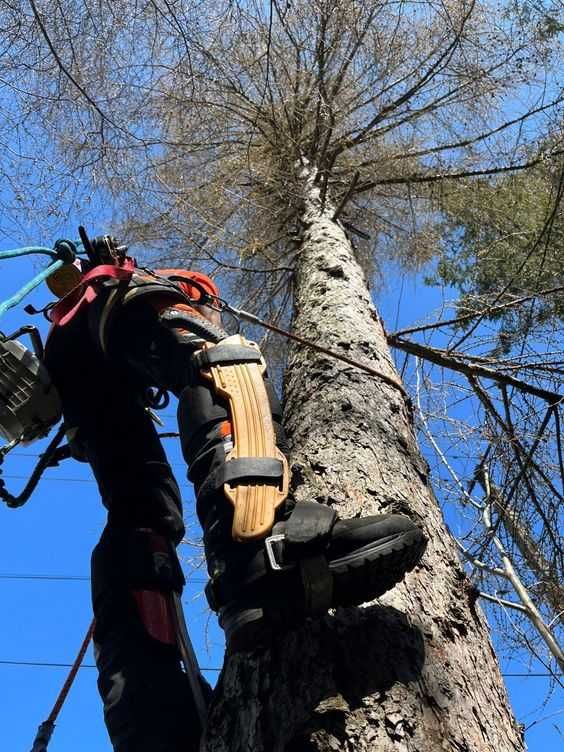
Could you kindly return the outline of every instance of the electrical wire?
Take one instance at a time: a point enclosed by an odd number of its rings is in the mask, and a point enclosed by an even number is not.
[[[0,659],[0,665],[6,665],[35,667],[58,668],[68,668],[72,667],[73,663],[64,663],[41,661],[28,661]],[[516,677],[521,678],[549,678],[554,674],[546,673],[502,673],[502,676],[512,678]],[[199,667],[203,671],[221,671],[220,667],[205,667]],[[86,668],[91,669],[97,668],[95,664],[83,664],[79,667],[82,669]],[[564,676],[564,674],[560,674],[556,676]]]
[[[0,659],[0,665],[37,667],[56,668],[72,668],[74,664],[73,663],[69,663],[42,661],[28,661],[20,660]],[[221,667],[199,667],[203,671],[220,671]],[[91,669],[97,668],[95,664],[88,664],[82,663],[80,669],[86,668]]]
[[[90,581],[90,577],[88,576],[71,575],[25,574],[0,573],[0,580],[34,580],[57,581]]]
[[[17,573],[0,573],[0,580],[29,580],[52,581],[90,581],[91,577],[84,575],[61,575],[41,574],[29,573],[31,574]],[[193,578],[189,575],[186,575],[188,584],[193,583],[207,583],[207,578]]]
[[[79,483],[96,484],[95,479],[81,478],[53,477],[47,476],[43,476],[42,481],[59,482],[68,482]],[[2,474],[2,479],[13,480],[27,480],[29,476],[24,476],[8,474]],[[179,484],[179,487],[185,489],[191,489],[193,486],[186,484]]]

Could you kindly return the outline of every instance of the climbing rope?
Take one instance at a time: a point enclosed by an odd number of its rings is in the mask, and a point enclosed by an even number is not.
[[[24,247],[0,252],[0,260],[31,255],[47,255],[52,259],[52,263],[34,277],[12,296],[0,304],[0,317],[8,310],[18,305],[22,299],[64,265],[72,262],[76,256],[76,246],[72,241],[64,240],[59,240],[55,244],[53,249],[37,246]]]
[[[71,688],[93,634],[95,623],[93,619],[84,638],[74,662],[61,689],[52,709],[47,719],[40,724],[31,752],[47,752],[48,744],[52,736],[56,721]]]
[[[201,298],[194,300],[186,296],[189,304],[203,305],[215,311],[229,313],[237,320],[241,319],[274,332],[286,338],[297,342],[303,346],[326,355],[378,378],[398,390],[406,401],[410,402],[410,397],[400,380],[359,361],[353,359],[290,332],[264,320],[244,310],[235,308],[219,296],[212,294],[202,285],[192,278],[190,285],[198,290]],[[162,279],[159,275],[147,268],[142,268],[145,272],[157,278]],[[174,277],[169,277],[170,280],[174,281]]]
[[[233,315],[249,322],[255,324],[279,334],[286,338],[297,342],[303,346],[321,353],[354,367],[380,379],[400,391],[406,400],[410,397],[399,380],[366,364],[350,358],[328,348],[324,347],[263,320],[252,314],[243,310],[234,308],[225,304],[227,308]]]
[[[235,308],[220,297],[211,294],[195,281],[191,280],[190,284],[198,289],[201,295],[200,299],[192,302],[205,305],[210,308],[219,312],[228,312],[237,319],[241,319],[276,333],[301,345],[358,369],[378,378],[398,390],[406,400],[410,399],[408,394],[403,385],[398,379],[359,361],[355,360],[335,351],[304,338],[266,321],[244,310]]]

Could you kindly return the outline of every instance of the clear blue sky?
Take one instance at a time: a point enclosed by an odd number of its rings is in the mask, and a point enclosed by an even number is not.
[[[104,512],[88,467],[69,460],[59,468],[49,470],[35,495],[23,509],[11,510],[0,504],[0,593],[3,617],[0,621],[0,661],[29,661],[67,664],[73,660],[91,619],[88,579],[13,579],[13,575],[88,577],[90,553],[104,525]],[[39,723],[47,717],[68,669],[0,664],[0,724],[3,749],[13,752],[28,752]],[[51,741],[50,752],[107,752],[111,749],[102,719],[94,668],[81,669]],[[199,549],[185,546],[180,549],[189,583],[183,598],[193,639],[201,665],[210,669],[206,674],[213,684],[222,661],[222,636],[208,610],[202,594],[204,570],[193,570],[192,561],[199,559]],[[542,709],[546,680],[535,678],[507,678],[513,704],[518,720],[526,724],[562,709],[562,697],[552,697]],[[397,325],[410,324],[440,302],[435,291],[422,287],[419,281],[404,280]],[[189,539],[197,541],[200,532],[193,515],[193,493],[185,479],[184,467],[175,440],[164,442],[183,492]],[[22,448],[3,467],[9,489],[19,489],[33,465],[41,445]],[[532,727],[527,734],[529,750],[547,752],[561,748],[561,737],[552,725],[560,719],[559,714]],[[4,299],[34,273],[30,260],[1,262],[0,299]],[[395,328],[401,285],[399,279],[392,280],[379,303],[390,329]],[[30,319],[20,310],[6,315],[0,323],[0,329],[7,333]],[[518,655],[512,662],[504,662],[501,669],[509,673],[527,671]],[[173,405],[165,409],[166,430],[175,430]],[[44,291],[27,300],[39,305],[47,299]],[[49,245],[51,240],[38,234],[37,241]],[[84,663],[94,663],[90,649]],[[2,248],[11,247],[4,241]]]

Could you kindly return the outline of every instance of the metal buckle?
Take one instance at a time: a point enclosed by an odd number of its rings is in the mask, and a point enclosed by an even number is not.
[[[272,535],[266,538],[264,542],[267,555],[271,568],[276,571],[286,571],[294,568],[297,564],[293,563],[284,565],[277,562],[273,544],[284,541],[286,537],[284,533],[280,534]]]

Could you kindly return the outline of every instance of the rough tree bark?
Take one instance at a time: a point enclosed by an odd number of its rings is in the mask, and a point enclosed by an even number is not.
[[[510,709],[486,625],[458,559],[428,481],[428,469],[419,452],[413,428],[412,410],[400,391],[389,384],[305,348],[292,349],[285,387],[286,426],[291,440],[294,489],[298,499],[314,499],[332,505],[344,517],[399,511],[408,514],[425,528],[430,542],[421,565],[398,587],[373,605],[339,611],[282,636],[267,650],[235,656],[226,661],[210,717],[208,752],[363,752],[437,752],[444,749],[459,752],[515,752],[525,748]],[[396,376],[382,326],[370,298],[364,277],[343,229],[332,218],[332,207],[321,208],[311,171],[304,171],[304,231],[295,282],[295,332]]]

